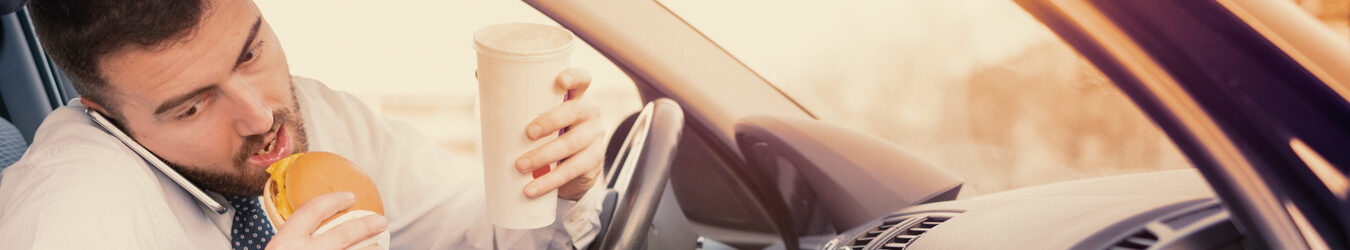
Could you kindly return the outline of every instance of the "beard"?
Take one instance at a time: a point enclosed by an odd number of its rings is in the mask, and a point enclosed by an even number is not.
[[[172,162],[165,163],[190,181],[205,190],[228,195],[241,196],[255,196],[262,195],[264,187],[271,175],[262,168],[248,166],[246,162],[248,158],[265,147],[269,143],[264,136],[276,132],[283,124],[297,135],[293,137],[294,146],[291,152],[287,152],[288,155],[308,151],[307,135],[295,90],[292,84],[291,93],[293,110],[285,108],[273,110],[274,123],[268,132],[249,136],[245,138],[244,142],[236,152],[229,168],[225,168],[221,171],[214,167],[189,166]]]

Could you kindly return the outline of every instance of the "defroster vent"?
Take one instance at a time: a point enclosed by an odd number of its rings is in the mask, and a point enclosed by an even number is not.
[[[894,217],[883,220],[881,225],[865,232],[853,240],[847,247],[848,249],[855,250],[862,250],[872,242],[892,228],[910,218],[908,217]]]
[[[1140,250],[1147,249],[1158,242],[1159,238],[1155,235],[1146,229],[1125,238],[1108,248],[1108,250]]]
[[[880,247],[876,249],[889,250],[900,250],[904,249],[922,235],[938,225],[950,219],[950,216],[942,216],[930,215],[921,217],[921,220],[916,224],[900,232],[893,237],[888,238],[879,243]]]
[[[867,231],[853,239],[845,248],[852,250],[876,249],[881,250],[901,250],[914,242],[918,237],[953,217],[953,213],[929,213],[905,216],[899,216],[885,219],[880,225]]]

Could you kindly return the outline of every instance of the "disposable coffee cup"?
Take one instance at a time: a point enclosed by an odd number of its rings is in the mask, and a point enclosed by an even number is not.
[[[494,225],[511,229],[531,229],[544,227],[554,223],[557,203],[556,190],[532,199],[525,196],[523,191],[526,184],[543,172],[521,173],[514,167],[519,156],[551,140],[556,134],[536,141],[526,138],[526,126],[539,115],[564,101],[565,90],[556,85],[555,79],[569,64],[573,35],[568,31],[558,26],[524,23],[508,23],[488,26],[480,29],[474,34],[474,48],[477,52],[477,77],[479,89],[479,109],[481,125],[481,151],[483,159],[488,218]]]

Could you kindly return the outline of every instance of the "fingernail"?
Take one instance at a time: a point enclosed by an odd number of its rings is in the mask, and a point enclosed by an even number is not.
[[[531,186],[527,186],[525,190],[525,195],[530,198],[534,198],[537,197],[539,192],[537,187]]]
[[[530,167],[530,161],[527,159],[519,159],[516,163],[516,167],[519,173],[526,173],[528,170],[529,165]]]
[[[538,125],[530,125],[527,130],[527,136],[532,140],[536,139],[542,132],[542,128]]]
[[[344,192],[343,196],[345,200],[354,202],[355,200],[355,198],[354,193],[348,192]]]

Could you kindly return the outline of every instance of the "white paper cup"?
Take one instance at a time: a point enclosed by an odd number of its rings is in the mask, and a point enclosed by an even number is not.
[[[531,173],[520,174],[514,166],[518,157],[556,136],[550,136],[533,142],[526,137],[526,125],[539,115],[562,102],[565,91],[555,84],[556,77],[568,67],[573,38],[570,32],[558,26],[523,23],[510,23],[487,26],[474,33],[474,48],[477,52],[477,76],[479,87],[479,109],[481,124],[481,137],[488,219],[497,226],[513,229],[531,229],[549,226],[555,219],[557,199],[555,190],[533,199],[527,198],[523,192],[524,186],[535,178]]]

